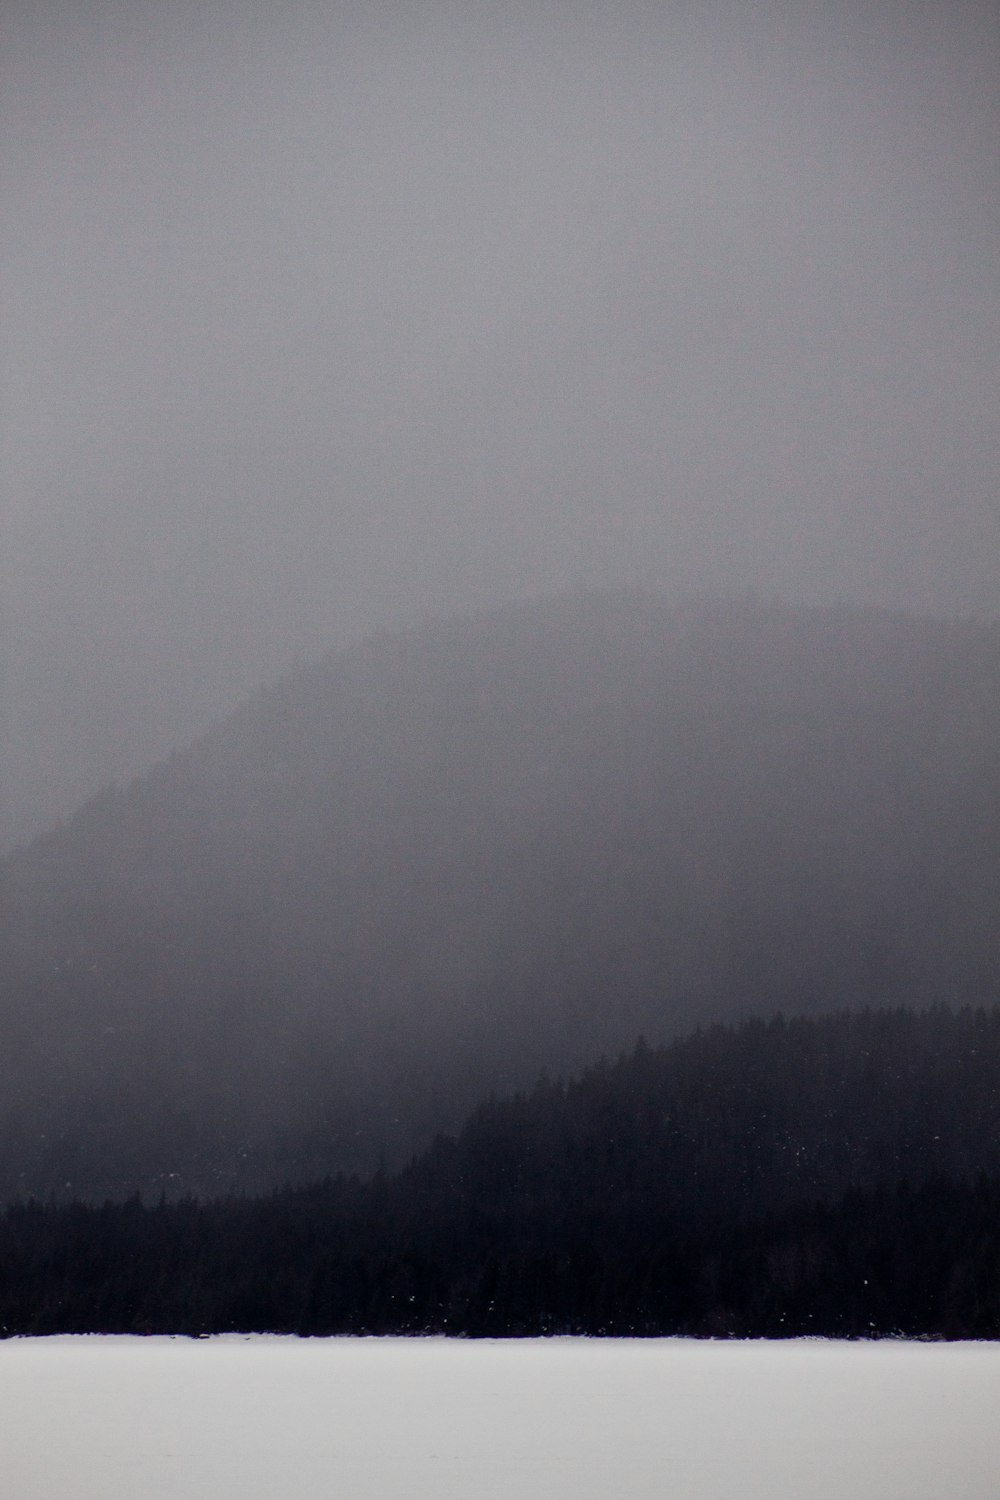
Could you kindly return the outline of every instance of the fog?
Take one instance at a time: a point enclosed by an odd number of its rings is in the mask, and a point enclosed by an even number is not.
[[[560,589],[635,581],[678,593],[755,591],[814,603],[839,599],[949,615],[1000,611],[1000,514],[996,494],[998,21],[995,3],[706,3],[368,4],[6,0],[3,25],[3,320],[0,839],[28,836],[107,781],[135,773],[296,660],[390,623]]]

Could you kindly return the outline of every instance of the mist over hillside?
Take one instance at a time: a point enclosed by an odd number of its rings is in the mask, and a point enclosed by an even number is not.
[[[1000,954],[1000,626],[745,601],[675,605],[641,594],[593,593],[516,606],[385,635],[295,672],[125,790],[110,790],[0,867],[3,930],[0,1194],[248,1189],[402,1161],[485,1096],[585,1065],[644,1036],[657,1043],[694,1024],[762,1013],[995,1002]]]
[[[589,585],[722,595],[747,589],[818,605],[846,602],[940,615],[1000,613],[1000,304],[998,104],[1000,29],[994,0],[669,0],[422,0],[280,0],[5,0],[0,68],[0,155],[5,213],[0,360],[0,851],[43,831],[110,780],[128,780],[300,661],[439,610],[457,613]]]

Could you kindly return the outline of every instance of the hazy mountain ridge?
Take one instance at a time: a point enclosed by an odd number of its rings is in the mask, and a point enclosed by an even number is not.
[[[413,628],[299,670],[126,790],[110,792],[0,867],[5,943],[3,1190],[119,1192],[164,1181],[203,1190],[226,1181],[251,1185],[399,1159],[462,1116],[485,1092],[527,1082],[543,1067],[566,1072],[644,1032],[656,1042],[701,1019],[882,1004],[987,1003],[997,995],[1000,766],[1000,629],[994,625],[748,603],[676,607],[642,596],[583,595]]]

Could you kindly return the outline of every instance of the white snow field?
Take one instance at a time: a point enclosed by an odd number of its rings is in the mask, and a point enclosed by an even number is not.
[[[997,1500],[1000,1495],[1000,1344],[546,1340],[481,1342],[420,1339],[305,1340],[229,1336],[210,1340],[82,1337],[12,1340],[0,1344],[0,1491],[15,1500],[354,1500],[677,1500]]]

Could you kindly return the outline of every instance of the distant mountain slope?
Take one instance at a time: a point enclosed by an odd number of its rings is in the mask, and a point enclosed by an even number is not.
[[[1000,971],[1000,627],[747,603],[676,607],[645,597],[597,594],[526,605],[380,638],[292,675],[127,790],[103,794],[62,827],[0,865],[3,931],[0,1075],[0,1195],[22,1189],[100,1194],[159,1184],[193,1189],[305,1179],[331,1169],[398,1161],[465,1113],[481,1094],[575,1067],[644,1033],[657,1042],[692,1024],[760,1012],[993,1001]]]

